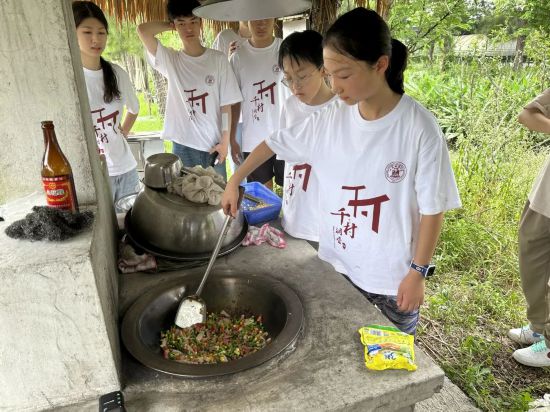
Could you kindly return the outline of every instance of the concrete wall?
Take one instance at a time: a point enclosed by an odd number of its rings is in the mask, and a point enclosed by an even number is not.
[[[42,191],[40,172],[44,147],[40,121],[53,119],[60,145],[72,166],[78,198],[82,204],[95,203],[95,192],[91,173],[89,152],[97,151],[94,139],[86,138],[83,133],[82,113],[77,90],[77,80],[83,82],[81,73],[75,72],[72,62],[75,57],[80,61],[79,55],[71,51],[66,21],[64,17],[62,4],[67,2],[60,0],[1,0],[0,5],[0,199],[0,204],[36,191]]]
[[[0,290],[0,331],[0,410],[38,410],[91,399],[120,387],[120,352],[118,330],[118,273],[116,267],[117,228],[106,169],[99,159],[74,27],[70,0],[0,0],[0,205],[10,200],[3,208],[4,222],[0,222],[0,281],[4,285]],[[44,148],[40,120],[53,120],[59,142],[73,169],[78,198],[81,205],[89,205],[95,212],[94,229],[72,240],[58,243],[13,240],[4,235],[4,228],[16,218],[23,218],[33,205],[45,203],[40,177],[41,160]]]

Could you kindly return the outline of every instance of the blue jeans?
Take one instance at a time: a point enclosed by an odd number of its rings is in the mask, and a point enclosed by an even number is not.
[[[383,295],[367,292],[358,287],[345,275],[343,275],[348,281],[366,297],[368,301],[374,305],[401,331],[408,334],[415,335],[417,325],[419,318],[419,310],[417,310],[410,312],[401,311],[397,305],[397,296]]]
[[[392,296],[375,294],[360,290],[362,294],[386,316],[399,330],[408,334],[415,335],[416,331],[416,327],[419,319],[419,311],[418,309],[411,312],[405,312],[400,310],[397,305],[397,296]]]
[[[214,160],[213,155],[205,151],[202,151],[195,149],[173,142],[172,152],[178,156],[182,160],[184,167],[192,167],[199,165],[206,169],[206,168],[210,166]],[[214,166],[214,170],[224,178],[224,180],[227,180],[225,161],[222,163]]]
[[[137,169],[133,169],[121,175],[114,176],[110,176],[110,182],[113,199],[115,205],[117,201],[124,196],[139,192],[140,188],[140,183],[138,174]],[[115,207],[117,213],[121,213],[123,211]]]

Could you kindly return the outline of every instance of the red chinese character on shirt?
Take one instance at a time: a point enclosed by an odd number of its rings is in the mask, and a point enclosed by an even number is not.
[[[96,132],[97,137],[97,130],[105,130],[106,126],[110,126],[116,134],[116,131],[115,127],[117,123],[117,118],[119,111],[117,110],[109,114],[103,115],[104,107],[96,110],[91,110],[92,118],[96,117],[96,124],[102,127],[95,126]],[[98,116],[93,116],[98,113]]]
[[[356,193],[354,199],[349,201],[348,206],[353,206],[353,216],[356,217],[358,207],[363,206],[373,206],[372,230],[378,234],[381,206],[381,204],[389,200],[389,198],[387,195],[383,195],[367,199],[358,199],[358,192],[366,188],[366,186],[362,185],[360,186],[342,186],[342,189],[347,190],[352,190]],[[361,214],[367,217],[368,215],[368,211],[361,211]]]
[[[357,229],[357,225],[355,225],[352,221],[350,226],[350,222],[348,221],[345,226],[344,229],[344,233],[352,238],[354,238],[355,232],[356,227]]]
[[[254,86],[258,86],[258,88],[256,92],[257,95],[259,95],[262,102],[264,97],[270,97],[270,101],[273,106],[275,103],[275,98],[274,89],[276,85],[276,83],[274,82],[265,87],[263,87],[263,83],[266,81],[264,80],[261,81],[256,83],[253,83]]]
[[[189,113],[190,117],[194,117],[196,113],[195,106],[200,107],[203,114],[206,114],[207,110],[206,103],[206,97],[209,95],[207,91],[201,95],[195,96],[194,93],[197,89],[193,89],[191,90],[184,90],[185,93],[188,93],[188,97],[187,102],[189,105],[190,109]]]
[[[263,113],[264,109],[264,97],[269,98],[272,105],[276,104],[275,103],[275,95],[274,90],[276,83],[274,82],[267,86],[263,88],[263,83],[265,83],[265,79],[261,81],[253,84],[253,86],[258,86],[256,93],[254,97],[250,102],[254,104],[252,111],[252,118],[256,121],[260,121],[260,113]]]
[[[340,224],[342,225],[345,217],[350,217],[350,215],[349,213],[345,213],[345,208],[341,208],[337,211],[339,212],[332,212],[329,214],[336,215],[340,215],[341,220]]]
[[[297,171],[303,170],[304,172],[305,173],[300,173],[299,172],[298,177],[303,178],[302,183],[302,189],[304,192],[307,191],[308,184],[310,176],[311,170],[311,165],[310,165],[306,163],[302,164],[296,165],[293,168],[293,177],[296,178]]]

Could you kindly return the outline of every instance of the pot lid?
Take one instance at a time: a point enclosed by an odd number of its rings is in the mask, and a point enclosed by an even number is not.
[[[203,18],[220,21],[244,21],[277,18],[299,14],[311,8],[311,0],[212,0],[207,0],[200,6],[194,9],[193,12],[196,16]]]

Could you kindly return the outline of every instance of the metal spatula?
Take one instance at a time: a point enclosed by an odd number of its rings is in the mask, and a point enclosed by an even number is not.
[[[181,302],[176,315],[175,323],[178,327],[183,328],[189,327],[197,323],[204,323],[206,320],[206,304],[200,297],[200,295],[221,248],[221,246],[227,234],[230,222],[232,219],[232,215],[227,215],[225,219],[216,244],[201,282],[195,294],[184,298]]]

